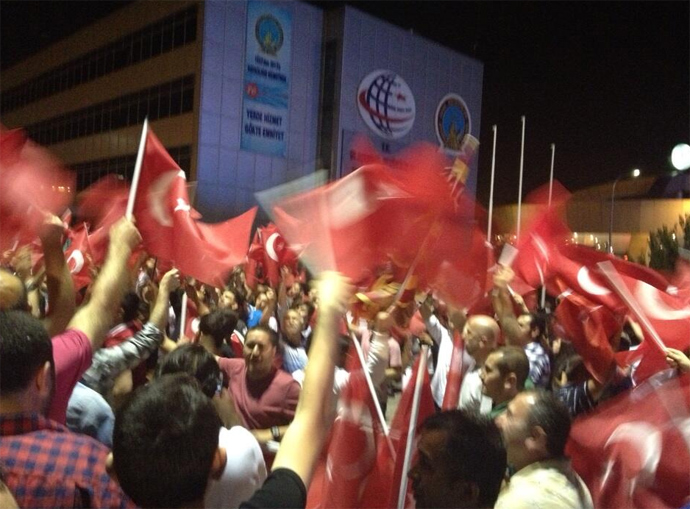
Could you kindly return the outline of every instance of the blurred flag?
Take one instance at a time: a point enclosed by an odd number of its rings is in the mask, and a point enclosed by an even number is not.
[[[690,493],[690,394],[690,375],[678,377],[670,369],[649,379],[641,385],[603,403],[592,412],[574,421],[566,451],[574,467],[590,489],[595,507],[610,508],[616,507],[637,508],[677,508],[687,504]]]
[[[71,202],[75,188],[75,178],[73,172],[67,171],[62,163],[46,150],[27,138],[22,129],[7,130],[0,125],[0,213],[0,249],[4,250],[31,242],[37,235],[38,228],[43,221],[45,212],[60,215]]]

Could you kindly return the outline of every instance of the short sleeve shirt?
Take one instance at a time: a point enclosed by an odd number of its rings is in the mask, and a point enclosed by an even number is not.
[[[92,348],[89,338],[82,332],[74,329],[70,329],[52,338],[54,365],[55,363],[55,390],[48,414],[48,418],[62,424],[66,423],[66,412],[69,399],[76,384],[92,363]]]

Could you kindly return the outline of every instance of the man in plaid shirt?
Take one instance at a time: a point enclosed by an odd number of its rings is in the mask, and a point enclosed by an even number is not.
[[[54,386],[54,370],[51,340],[40,322],[27,313],[19,311],[1,311],[0,316],[0,437],[0,460],[7,479],[7,484],[21,507],[129,507],[132,503],[105,471],[108,448],[89,437],[72,433],[63,426],[44,417],[49,406]]]

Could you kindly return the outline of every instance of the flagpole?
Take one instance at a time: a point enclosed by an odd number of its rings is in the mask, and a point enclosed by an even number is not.
[[[183,337],[186,331],[187,308],[188,300],[188,296],[186,291],[186,287],[187,286],[183,285],[184,292],[183,293],[181,305],[180,328],[179,327],[178,341]],[[194,338],[187,338],[191,340]]]
[[[488,217],[487,234],[487,238],[490,244],[492,241],[492,226],[493,204],[494,188],[495,166],[496,151],[497,133],[497,125],[492,125],[493,135],[493,142],[492,157],[491,170],[490,189],[489,204]]]
[[[523,178],[524,156],[525,123],[525,118],[524,114],[521,118],[522,125],[521,148],[519,178],[518,201],[517,217],[516,236],[516,240],[520,241],[519,240],[520,236],[521,222],[521,214],[522,194]]]
[[[412,449],[416,428],[417,418],[418,418],[422,387],[424,378],[424,371],[426,369],[428,345],[422,345],[420,361],[417,372],[410,421],[409,425],[404,458],[400,488],[398,499],[397,509],[405,509],[405,500],[407,489],[407,472],[409,471],[412,453]]]
[[[395,449],[389,435],[389,429],[382,411],[369,371],[368,371],[366,362],[364,358],[361,346],[353,331],[350,331],[350,336],[353,342],[362,367],[363,372],[371,395],[372,396],[379,420],[381,424],[388,446],[392,454],[392,457],[395,457]],[[346,322],[346,326],[348,326],[347,321]]]
[[[636,317],[640,323],[650,335],[651,342],[659,349],[662,354],[666,355],[666,347],[658,333],[642,310],[638,302],[632,295],[618,273],[614,266],[610,261],[596,263],[597,265],[613,286],[616,291]]]
[[[133,210],[141,169],[146,143],[146,138],[148,130],[148,117],[146,117],[143,124],[141,137],[132,181],[125,217],[131,220],[133,215]]]
[[[555,146],[553,142],[550,146],[551,150],[551,159],[550,176],[549,183],[548,206],[549,211],[552,203],[552,192],[553,188],[554,168]],[[545,306],[546,290],[545,286],[543,284],[541,295],[541,309],[544,310]]]
[[[551,161],[550,176],[549,185],[548,204],[548,208],[552,207],[551,206],[552,200],[552,194],[554,175],[554,170],[555,148],[555,144],[553,143],[550,145],[551,149]]]

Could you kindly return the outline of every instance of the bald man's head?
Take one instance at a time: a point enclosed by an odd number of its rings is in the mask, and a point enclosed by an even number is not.
[[[15,310],[26,311],[29,309],[26,288],[20,278],[5,269],[0,269],[0,310]]]
[[[485,315],[471,315],[468,319],[463,330],[463,337],[467,351],[480,365],[488,354],[496,348],[496,344],[500,333],[500,329],[497,323],[492,317]]]

